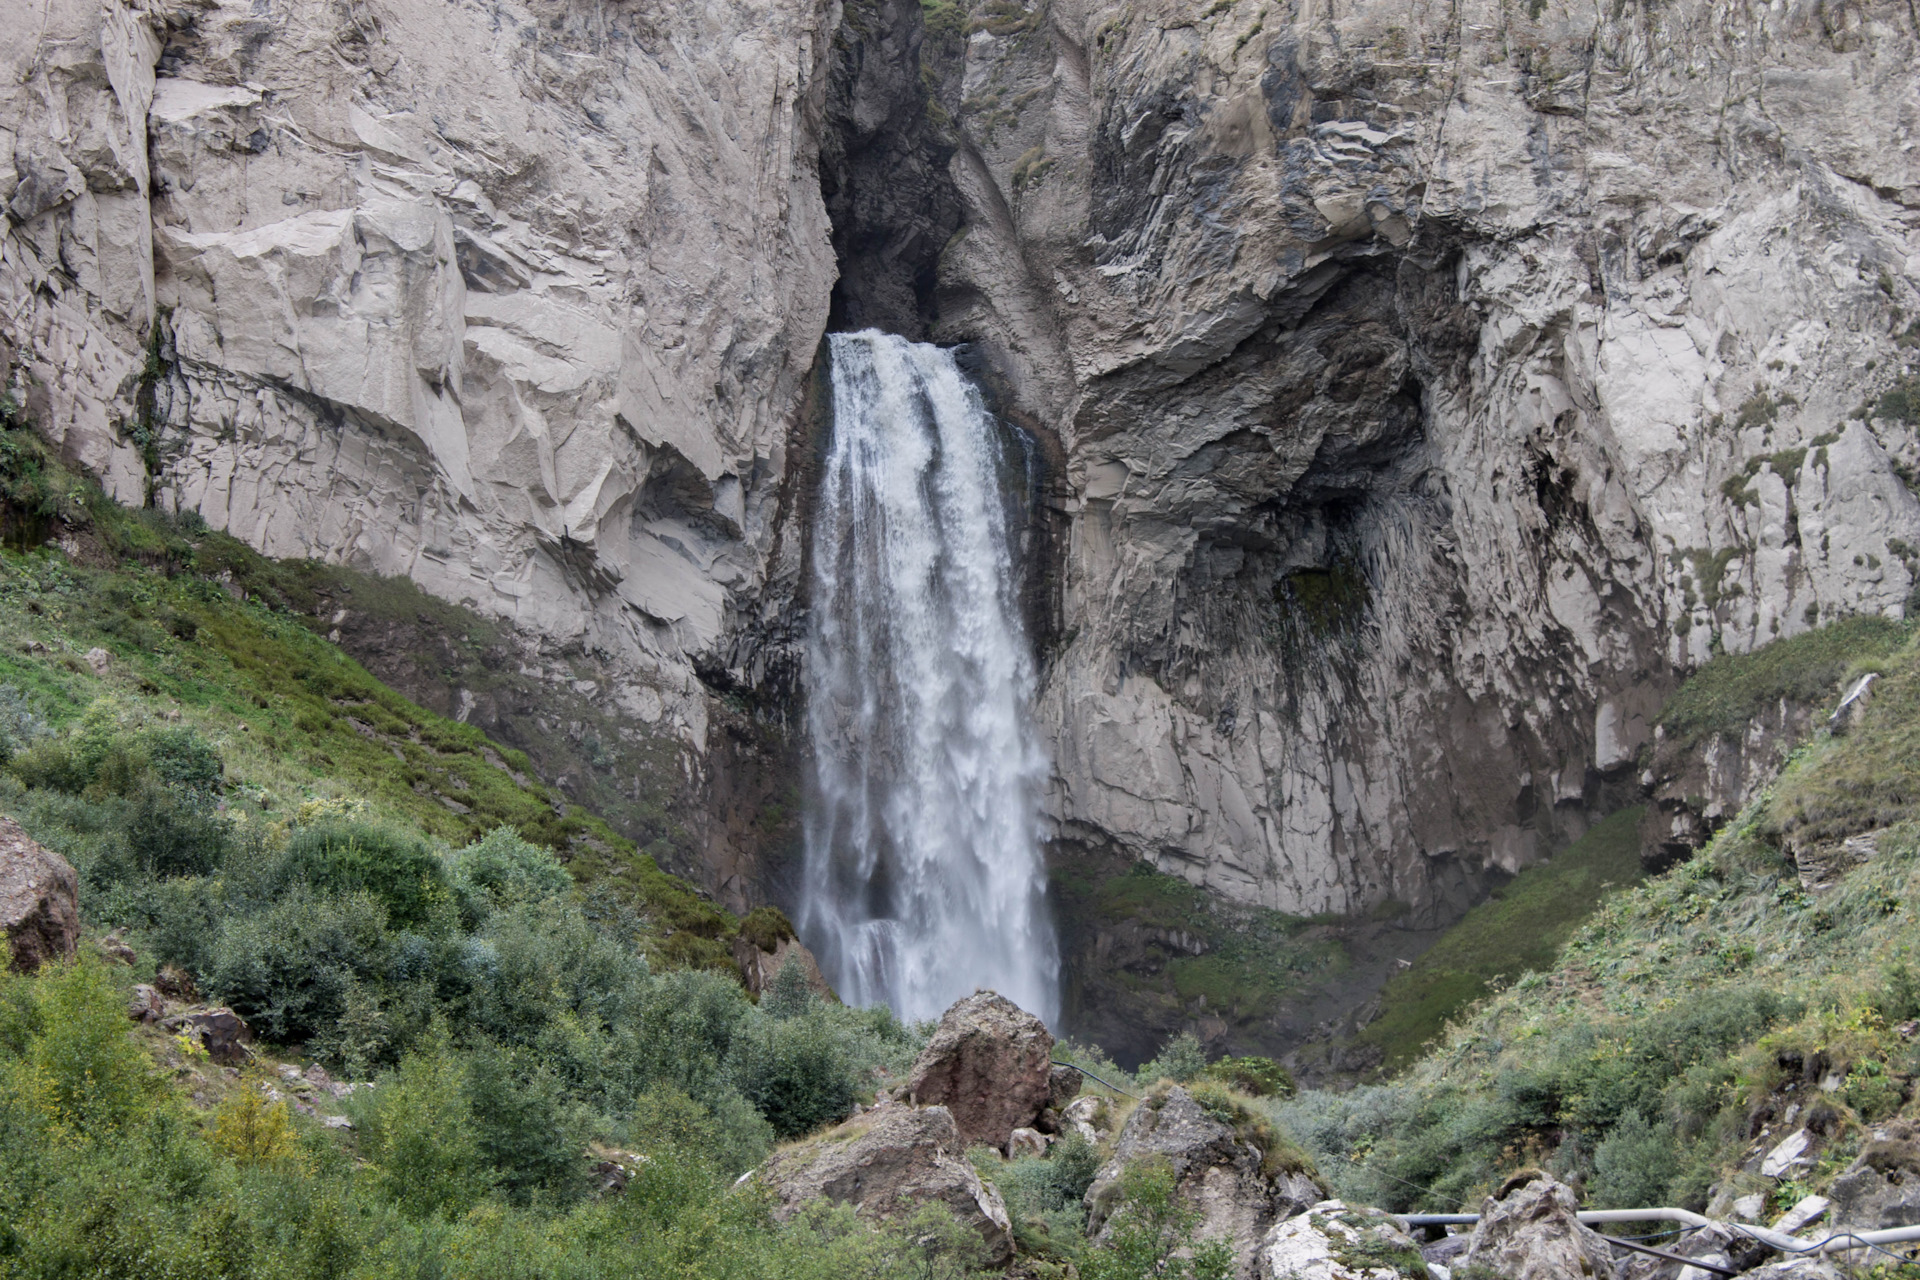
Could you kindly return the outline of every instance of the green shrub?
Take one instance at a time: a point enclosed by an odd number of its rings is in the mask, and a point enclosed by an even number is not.
[[[1208,1067],[1205,1051],[1196,1037],[1190,1032],[1181,1032],[1167,1042],[1156,1057],[1143,1064],[1134,1075],[1139,1081],[1148,1082],[1165,1079],[1183,1083],[1197,1079]]]
[[[1079,1272],[1089,1280],[1225,1280],[1234,1274],[1234,1261],[1229,1243],[1216,1239],[1196,1242],[1195,1231],[1201,1215],[1177,1194],[1175,1173],[1162,1156],[1132,1162],[1123,1173],[1117,1188],[1119,1203],[1108,1219],[1108,1243],[1090,1252]]]
[[[465,1073],[443,1037],[421,1051],[405,1056],[396,1074],[381,1082],[373,1103],[362,1115],[365,1150],[375,1169],[378,1189],[414,1218],[456,1218],[486,1196],[498,1179],[481,1141],[465,1086]]]
[[[284,864],[287,874],[319,891],[334,893],[365,892],[381,902],[396,927],[411,928],[426,924],[435,891],[446,889],[444,865],[419,837],[385,825],[345,820],[331,820],[296,829],[290,838]]]
[[[1294,1079],[1288,1070],[1270,1058],[1255,1056],[1229,1057],[1213,1062],[1205,1071],[1205,1075],[1253,1097],[1289,1097],[1297,1090]]]
[[[99,962],[86,960],[52,967],[36,980],[10,978],[0,1040],[11,1052],[0,1060],[0,1094],[50,1134],[55,1142],[104,1139],[134,1119],[149,1105],[159,1086],[147,1057],[128,1040],[124,1000]]]
[[[520,903],[537,902],[567,893],[573,884],[563,865],[549,850],[521,839],[513,827],[498,827],[479,840],[454,853],[449,860],[450,879],[465,900],[480,894],[488,910]]]
[[[368,894],[320,895],[297,885],[280,903],[256,915],[227,918],[213,947],[208,969],[201,975],[202,986],[215,998],[231,1006],[261,1034],[276,1043],[302,1042],[331,1027],[346,1013],[348,987],[354,981],[372,982],[386,973],[394,947],[383,905]]]
[[[125,820],[126,843],[140,874],[146,878],[160,879],[211,874],[225,863],[229,845],[229,824],[202,799],[159,788],[148,788],[139,794]]]
[[[781,1019],[804,1016],[817,1010],[822,1002],[809,983],[805,966],[790,953],[761,997],[760,1006],[763,1013],[772,1018]]]
[[[755,908],[741,919],[738,934],[764,952],[774,952],[780,943],[797,937],[796,931],[788,918],[779,908],[768,905]]]
[[[486,1164],[495,1172],[500,1187],[514,1203],[524,1204],[537,1197],[547,1204],[570,1202],[584,1190],[585,1168],[581,1156],[591,1118],[582,1106],[570,1100],[561,1080],[527,1053],[486,1046],[467,1056],[465,1088],[475,1146]]]
[[[1632,1111],[1619,1121],[1593,1151],[1593,1176],[1587,1191],[1593,1206],[1600,1208],[1635,1208],[1667,1204],[1669,1187],[1680,1170],[1681,1156],[1671,1129],[1651,1123],[1641,1112]]]
[[[792,1018],[783,1020],[761,1017],[742,1028],[733,1045],[732,1076],[738,1090],[760,1110],[779,1138],[790,1139],[843,1119],[850,1113],[855,1099],[855,1074],[842,1040],[823,1019]]]

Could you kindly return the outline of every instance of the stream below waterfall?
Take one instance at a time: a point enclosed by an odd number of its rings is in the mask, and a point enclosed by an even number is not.
[[[1058,950],[1045,896],[1038,804],[1048,765],[1030,719],[1036,668],[1017,602],[1003,432],[948,351],[874,331],[831,334],[833,421],[812,527],[813,579],[804,679],[815,788],[805,826],[805,862],[798,928],[842,998],[856,1005],[887,1003],[904,1019],[930,1019],[976,987],[992,988],[1051,1022],[1058,1012]]]

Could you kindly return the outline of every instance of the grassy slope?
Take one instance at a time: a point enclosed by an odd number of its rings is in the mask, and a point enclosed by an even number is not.
[[[1857,1151],[1864,1126],[1915,1111],[1920,1055],[1894,1028],[1920,1013],[1920,989],[1911,972],[1920,904],[1920,649],[1908,640],[1890,652],[1882,627],[1866,627],[1859,651],[1829,663],[1825,644],[1807,646],[1836,677],[1860,659],[1886,672],[1863,724],[1842,740],[1820,733],[1793,756],[1780,779],[1693,860],[1604,902],[1568,943],[1557,964],[1540,967],[1465,1012],[1436,1047],[1393,1082],[1340,1095],[1310,1094],[1280,1109],[1349,1196],[1388,1205],[1455,1209],[1520,1167],[1542,1164],[1585,1182],[1590,1203],[1705,1203],[1714,1186],[1768,1190],[1777,1204],[1822,1187]],[[1818,1164],[1802,1178],[1777,1185],[1741,1171],[1766,1126],[1790,1101],[1827,1109],[1829,1130]],[[1832,840],[1877,829],[1879,853],[1824,895],[1805,893],[1783,842],[1788,838]],[[1820,1061],[1846,1083],[1829,1095],[1782,1064]],[[1696,679],[1725,681],[1725,672],[1709,669]]]
[[[1636,829],[1642,811],[1636,807],[1608,817],[1547,863],[1523,870],[1514,881],[1474,908],[1433,947],[1383,987],[1381,1014],[1357,1039],[1383,1050],[1386,1070],[1405,1067],[1454,1015],[1497,985],[1530,970],[1548,970],[1578,926],[1599,906],[1609,889],[1635,884],[1642,878]]]
[[[432,713],[394,692],[310,628],[309,598],[324,585],[353,589],[362,608],[386,595],[394,607],[416,607],[424,600],[412,586],[307,563],[269,561],[230,537],[116,506],[85,479],[58,465],[27,430],[0,430],[0,521],[12,550],[0,554],[0,687],[12,688],[21,707],[55,731],[80,717],[95,698],[115,698],[124,716],[179,720],[206,733],[227,762],[229,781],[253,804],[272,814],[311,799],[347,795],[365,800],[377,814],[459,845],[501,824],[560,852],[584,887],[609,886],[657,926],[656,959],[726,968],[735,921],[594,816],[537,780],[525,755],[490,741],[479,730]],[[97,646],[112,656],[104,674],[96,674],[84,656]],[[38,542],[58,533],[73,554]],[[491,634],[467,637],[476,646],[492,642]]]

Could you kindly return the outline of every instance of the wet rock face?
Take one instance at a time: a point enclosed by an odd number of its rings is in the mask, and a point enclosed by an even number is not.
[[[965,1143],[950,1111],[943,1106],[919,1107],[884,1101],[874,1109],[816,1137],[777,1152],[759,1172],[779,1197],[775,1216],[785,1219],[806,1203],[823,1198],[853,1205],[862,1213],[883,1218],[910,1214],[933,1201],[948,1205],[958,1221],[979,1231],[989,1265],[1004,1265],[1014,1253],[1010,1221],[996,1189],[982,1182],[965,1157]]]
[[[31,840],[13,819],[0,817],[0,926],[8,945],[8,964],[18,971],[32,971],[46,962],[73,957],[80,935],[76,873],[64,858]]]
[[[985,1145],[1006,1152],[1013,1130],[1030,1126],[1052,1102],[1055,1090],[1051,1053],[1054,1041],[1042,1022],[1000,995],[982,991],[956,1002],[943,1016],[935,1034],[915,1062],[907,1085],[910,1100],[919,1106],[937,1105],[947,1107],[966,1146]]]
[[[241,0],[55,0],[0,57],[3,330],[34,420],[122,498],[191,510],[270,553],[339,560],[412,579],[606,666],[610,709],[689,754],[683,772],[721,807],[758,803],[779,787],[728,784],[725,752],[710,750],[710,691],[791,687],[816,358],[829,319],[961,342],[1010,415],[1044,438],[1049,509],[1046,686],[1038,707],[1058,773],[1047,801],[1063,846],[1152,861],[1226,896],[1306,915],[1407,902],[1409,924],[1431,927],[1634,791],[1655,708],[1686,667],[1851,613],[1904,614],[1920,568],[1912,316],[1920,311],[1920,154],[1907,146],[1916,36],[1901,0],[1775,14],[1730,30],[1705,0],[1615,9],[1475,0],[1441,17],[1365,0],[1311,20],[1203,0],[956,2],[932,33],[911,0],[753,0],[724,6],[292,0],[263,15]],[[725,820],[708,850],[716,881],[751,880]]]

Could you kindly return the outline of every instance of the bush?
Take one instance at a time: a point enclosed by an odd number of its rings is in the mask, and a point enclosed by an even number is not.
[[[254,917],[228,917],[212,949],[210,968],[197,976],[210,995],[234,1008],[260,1035],[282,1043],[304,1041],[335,1025],[347,1011],[347,992],[353,980],[373,981],[384,973],[394,947],[383,905],[366,893],[318,896],[300,885],[279,904]]]
[[[396,1074],[381,1083],[372,1106],[363,1114],[365,1149],[375,1167],[378,1189],[413,1218],[456,1218],[489,1194],[497,1176],[486,1158],[464,1084],[466,1076],[443,1036],[420,1052],[407,1055]]]
[[[1181,1032],[1166,1043],[1156,1057],[1143,1064],[1135,1074],[1135,1078],[1144,1083],[1165,1079],[1183,1083],[1193,1080],[1206,1071],[1208,1065],[1204,1050],[1192,1032]]]
[[[1651,1123],[1641,1112],[1629,1112],[1594,1149],[1592,1178],[1588,1188],[1590,1201],[1598,1208],[1639,1208],[1667,1204],[1669,1189],[1681,1167],[1681,1153],[1671,1131]]]
[[[573,884],[564,867],[549,850],[521,839],[513,827],[500,827],[450,856],[449,865],[450,879],[462,898],[470,904],[469,919],[493,909],[525,903],[538,902],[567,893]]]
[[[1227,1280],[1234,1272],[1234,1261],[1229,1243],[1216,1239],[1196,1243],[1194,1236],[1201,1215],[1178,1196],[1174,1172],[1162,1156],[1133,1162],[1122,1174],[1118,1187],[1119,1203],[1108,1219],[1108,1243],[1089,1254],[1079,1273],[1088,1280]]]
[[[855,1100],[855,1076],[840,1037],[821,1019],[774,1019],[761,1017],[742,1029],[734,1044],[731,1069],[738,1090],[759,1109],[780,1139],[794,1138],[847,1117]]]
[[[26,1105],[26,1113],[57,1142],[105,1139],[138,1115],[150,1103],[160,1085],[147,1058],[128,1038],[124,1000],[99,962],[84,960],[55,968],[32,980],[16,977],[6,980],[6,1011],[0,1015],[0,1041],[11,1053],[0,1061],[0,1093]]]
[[[579,1104],[569,1101],[561,1080],[527,1054],[488,1046],[467,1057],[465,1091],[474,1133],[474,1144],[485,1162],[498,1175],[498,1184],[514,1203],[525,1204],[537,1196],[549,1203],[571,1201],[584,1189],[585,1168],[581,1158],[590,1117]]]
[[[770,953],[776,950],[780,942],[797,938],[797,933],[790,921],[778,907],[762,906],[753,909],[741,920],[738,931],[740,936],[762,951]]]
[[[426,924],[436,892],[447,891],[444,866],[421,838],[394,828],[366,822],[334,820],[296,829],[288,844],[284,865],[286,873],[318,890],[339,893],[365,892],[381,902],[396,927],[409,928]]]
[[[125,823],[126,841],[141,876],[158,879],[207,875],[218,869],[226,859],[229,840],[229,824],[202,799],[181,797],[171,791],[150,787],[139,794]]]

